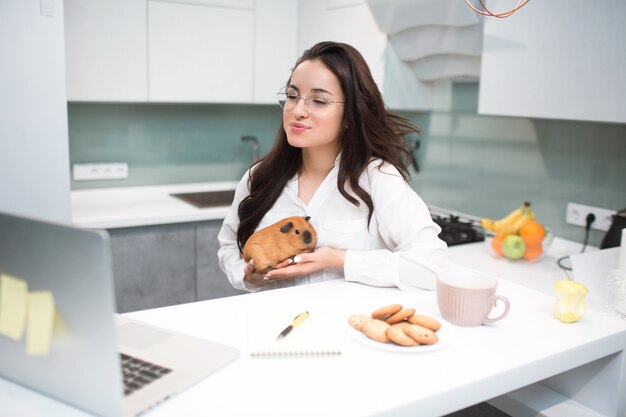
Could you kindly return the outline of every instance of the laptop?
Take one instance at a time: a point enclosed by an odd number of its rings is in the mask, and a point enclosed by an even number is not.
[[[35,356],[26,353],[25,334],[19,342],[0,333],[0,377],[30,388],[97,415],[105,417],[134,416],[198,382],[238,358],[239,350],[233,347],[159,328],[115,314],[114,287],[109,240],[106,231],[87,230],[0,213],[0,273],[27,281],[28,291],[48,290],[53,294],[56,310],[54,330],[47,355]],[[122,372],[122,364],[133,371]]]

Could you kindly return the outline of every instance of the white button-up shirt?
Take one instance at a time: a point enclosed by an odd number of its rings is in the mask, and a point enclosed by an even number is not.
[[[373,160],[360,177],[359,183],[371,196],[374,208],[372,217],[368,227],[368,206],[352,193],[361,203],[358,207],[346,200],[337,189],[337,180],[340,156],[307,205],[298,196],[298,181],[297,176],[290,180],[272,208],[265,214],[256,231],[289,216],[311,216],[310,223],[315,227],[318,237],[317,247],[327,246],[346,250],[344,269],[329,268],[301,277],[275,282],[260,288],[265,289],[297,285],[342,278],[375,286],[395,286],[401,289],[425,288],[435,289],[436,274],[445,267],[447,244],[438,238],[440,227],[433,222],[428,209],[423,201],[402,177],[395,167],[387,163],[380,166],[381,160]],[[233,202],[218,237],[221,246],[218,252],[220,266],[235,289],[254,291],[259,288],[248,287],[243,280],[245,264],[238,249],[236,234],[239,222],[238,205],[249,193],[247,172],[238,184]]]

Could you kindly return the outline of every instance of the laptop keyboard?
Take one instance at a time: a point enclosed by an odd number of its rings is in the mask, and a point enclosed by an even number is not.
[[[128,395],[148,384],[171,372],[172,370],[125,354],[120,354],[124,381],[124,395]]]

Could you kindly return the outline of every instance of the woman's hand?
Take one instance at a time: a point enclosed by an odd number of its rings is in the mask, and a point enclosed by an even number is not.
[[[255,272],[253,264],[251,260],[246,266],[244,270],[244,281],[256,287],[261,287],[273,281],[267,276],[261,273]],[[276,268],[282,268],[292,263],[293,261],[292,259],[288,259],[281,262],[274,267]]]
[[[302,276],[321,270],[328,267],[343,268],[345,255],[346,251],[327,247],[321,247],[310,253],[305,253],[298,255],[293,258],[293,262],[287,263],[290,259],[281,263],[267,273],[265,283],[274,281],[284,279]]]

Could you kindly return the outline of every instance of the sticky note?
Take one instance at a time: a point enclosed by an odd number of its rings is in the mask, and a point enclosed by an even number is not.
[[[49,350],[53,329],[55,310],[54,298],[50,291],[37,291],[28,294],[27,331],[26,349],[28,354],[33,355],[47,355]]]
[[[4,274],[0,276],[0,333],[8,337],[17,341],[21,339],[24,330],[26,318],[27,302],[28,286],[26,282],[17,278]]]

